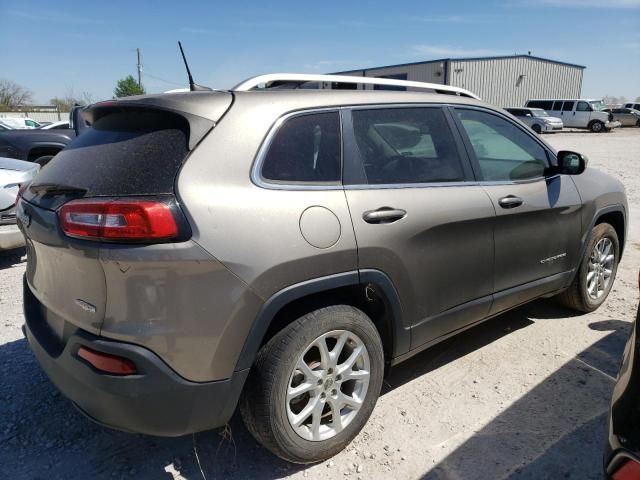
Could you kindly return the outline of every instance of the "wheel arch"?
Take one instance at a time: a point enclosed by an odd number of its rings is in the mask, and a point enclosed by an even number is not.
[[[341,273],[309,280],[290,286],[278,292],[267,300],[256,317],[244,344],[235,368],[236,372],[251,367],[259,349],[279,331],[306,313],[329,305],[344,304],[353,306],[360,309],[372,319],[381,336],[385,355],[387,361],[408,351],[410,347],[410,331],[402,327],[402,310],[398,294],[389,277],[379,270],[361,270]]]
[[[591,226],[592,228],[601,223],[609,223],[614,229],[618,236],[620,247],[620,254],[622,257],[626,238],[626,218],[624,210],[622,206],[619,206],[619,208],[613,207],[602,209],[597,213]]]
[[[34,161],[38,158],[42,156],[49,155],[55,155],[65,148],[65,145],[57,144],[41,144],[39,145],[35,145],[28,150],[27,157],[28,161]]]

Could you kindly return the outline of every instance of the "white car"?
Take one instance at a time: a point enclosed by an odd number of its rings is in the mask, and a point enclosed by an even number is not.
[[[7,117],[5,118],[0,118],[0,122],[12,128],[17,129],[33,129],[41,127],[40,123],[39,123],[32,119],[27,117]]]
[[[551,116],[544,110],[537,108],[513,108],[505,108],[505,110],[513,115],[528,126],[537,133],[560,131],[563,129],[563,123],[561,119]]]
[[[39,164],[8,158],[0,157],[0,251],[17,248],[24,246],[24,237],[22,233],[19,229],[16,222],[16,202],[19,189],[22,184],[30,182],[40,169]]]
[[[70,125],[68,120],[64,121],[60,121],[49,124],[41,127],[40,130],[62,129],[69,129]]]
[[[606,107],[601,99],[533,99],[527,101],[525,106],[529,108],[540,108],[547,111],[551,115],[561,119],[565,127],[574,128],[588,129],[594,132],[608,131],[614,128],[620,127],[620,123],[614,121],[612,114],[602,111]]]

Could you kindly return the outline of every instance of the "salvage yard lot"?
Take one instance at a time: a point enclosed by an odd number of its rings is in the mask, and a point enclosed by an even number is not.
[[[486,479],[509,478],[601,478],[601,459],[609,400],[620,357],[638,301],[637,281],[640,264],[640,128],[631,128],[604,134],[564,133],[543,136],[554,148],[576,150],[589,156],[590,165],[617,176],[626,186],[630,209],[630,224],[625,252],[614,287],[604,306],[589,315],[577,315],[543,299],[484,323],[421,354],[393,369],[385,383],[383,394],[367,426],[346,450],[329,461],[310,467],[287,465],[258,446],[236,417],[226,429],[173,439],[155,438],[112,431],[89,422],[61,397],[42,373],[22,336],[22,278],[25,268],[24,258],[15,255],[0,257],[0,466],[2,478],[189,478],[413,478],[465,478]]]

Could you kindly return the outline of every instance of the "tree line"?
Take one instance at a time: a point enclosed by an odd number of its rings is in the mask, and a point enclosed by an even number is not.
[[[33,92],[17,83],[7,79],[0,79],[0,110],[9,111],[19,108],[28,106],[33,104]],[[49,104],[53,106],[57,106],[59,111],[66,112],[70,110],[74,105],[87,105],[91,103],[95,100],[91,93],[84,91],[77,95],[73,88],[69,88],[64,95],[55,97],[49,100]],[[114,98],[145,94],[145,89],[137,83],[133,76],[130,75],[118,81],[114,90]]]

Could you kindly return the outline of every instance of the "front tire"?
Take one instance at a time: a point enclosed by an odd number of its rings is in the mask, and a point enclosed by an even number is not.
[[[615,230],[610,224],[602,223],[594,227],[582,261],[575,277],[569,288],[557,296],[561,304],[569,308],[586,313],[596,310],[606,299],[613,285],[620,257],[619,239]]]
[[[542,131],[541,126],[537,124],[534,124],[532,127],[533,131],[537,134],[540,135]]]
[[[320,309],[301,317],[283,329],[260,349],[240,401],[240,411],[245,424],[256,440],[277,456],[294,463],[310,463],[324,460],[343,450],[365,425],[373,410],[381,389],[384,369],[384,357],[380,335],[371,320],[359,309],[344,304]]]
[[[603,123],[600,121],[595,121],[591,123],[590,128],[591,132],[595,133],[599,133],[603,131],[604,129],[604,123]]]

